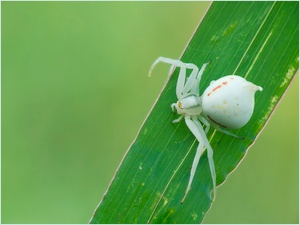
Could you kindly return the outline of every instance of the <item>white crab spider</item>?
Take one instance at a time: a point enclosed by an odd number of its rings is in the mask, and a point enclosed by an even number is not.
[[[262,91],[262,88],[250,82],[239,76],[233,75],[228,75],[210,83],[201,97],[199,93],[199,86],[202,75],[208,63],[203,64],[199,72],[198,66],[191,63],[184,63],[179,60],[175,60],[163,57],[159,57],[153,64],[150,69],[149,76],[157,63],[162,62],[171,64],[169,76],[175,67],[180,67],[180,72],[178,78],[176,89],[176,94],[178,99],[177,103],[173,103],[171,106],[173,113],[176,109],[180,117],[172,122],[177,123],[184,118],[186,124],[198,141],[199,142],[190,173],[189,181],[183,198],[181,202],[183,202],[189,191],[196,171],[197,166],[201,156],[206,148],[213,186],[213,194],[212,201],[215,197],[216,181],[216,176],[213,158],[213,152],[206,135],[209,130],[211,125],[219,131],[228,135],[240,138],[224,129],[238,129],[244,126],[250,119],[253,113],[254,107],[254,95],[257,90]],[[186,78],[186,69],[192,69],[190,76]],[[206,126],[205,131],[201,122]]]

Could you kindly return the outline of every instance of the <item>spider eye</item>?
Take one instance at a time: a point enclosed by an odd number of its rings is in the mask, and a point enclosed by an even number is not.
[[[179,100],[177,104],[178,106],[178,107],[182,109],[182,104]]]

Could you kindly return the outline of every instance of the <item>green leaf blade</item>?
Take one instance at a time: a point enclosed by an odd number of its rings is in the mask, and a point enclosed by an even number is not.
[[[247,150],[254,142],[257,136],[268,120],[280,99],[286,90],[298,68],[299,12],[298,13],[299,2],[215,2],[211,6],[182,57],[182,61],[194,63],[199,67],[207,61],[212,60],[203,75],[200,86],[201,95],[211,81],[229,74],[235,74],[245,77],[250,81],[264,88],[262,92],[256,94],[256,102],[254,114],[248,124],[233,133],[246,138],[242,141],[225,135],[211,129],[208,135],[214,154],[214,159],[217,177],[217,185],[223,183],[231,172],[236,168],[246,154]],[[170,123],[179,116],[171,113],[170,104],[176,101],[175,89],[178,75],[178,68],[169,80],[151,113],[143,125],[138,136],[125,157],[107,193],[94,214],[91,223],[197,223],[201,222],[211,205],[210,194],[212,183],[206,153],[201,157],[191,189],[184,203],[180,204],[188,182],[190,169],[198,143],[188,129],[183,121],[177,124]]]

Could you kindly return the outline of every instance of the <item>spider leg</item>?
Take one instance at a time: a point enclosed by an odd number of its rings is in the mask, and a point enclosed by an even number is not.
[[[192,69],[191,75],[188,78],[185,84],[182,88],[182,92],[183,96],[185,96],[191,91],[192,94],[195,94],[199,96],[199,92],[194,92],[190,90],[195,86],[196,86],[200,85],[195,82],[197,81],[196,78],[197,75],[199,70],[197,66],[193,64],[189,64],[187,68]]]
[[[173,113],[175,113],[176,107],[176,103],[172,103],[174,104],[171,104],[171,109]]]
[[[180,64],[174,64],[172,65],[175,66],[180,67],[180,72],[178,78],[176,89],[176,94],[178,99],[180,99],[183,97],[185,97],[190,90],[195,80],[196,76],[198,72],[198,68],[195,64],[189,63],[184,63],[180,61],[179,60]],[[186,77],[186,69],[192,69],[193,71],[185,83]],[[177,63],[177,61],[175,62]]]
[[[176,93],[178,98],[179,99],[183,97],[187,96],[188,93],[197,94],[195,95],[199,96],[199,85],[200,80],[198,81],[197,82],[197,77],[199,69],[195,64],[189,63],[184,63],[184,67],[181,67],[182,70],[185,69],[185,71],[180,72],[178,80],[176,89]],[[186,69],[192,69],[192,71],[190,75],[187,80],[186,79]],[[194,88],[197,87],[198,87],[198,89]],[[203,72],[205,68],[206,67],[204,67]],[[194,91],[194,90],[198,90],[198,91]]]
[[[202,142],[200,143],[199,144],[197,148],[196,154],[193,161],[192,167],[190,173],[190,177],[187,188],[185,192],[185,194],[182,200],[181,199],[181,203],[183,203],[188,193],[192,183],[197,167],[197,166],[202,155],[205,149],[205,147]]]
[[[210,128],[210,124],[204,117],[200,116],[197,118],[206,126],[205,131],[206,135],[207,134]]]
[[[181,116],[176,119],[172,121],[172,123],[176,123],[181,121],[183,117],[183,115],[179,115]]]
[[[178,89],[182,90],[182,96],[186,96],[189,93],[195,94],[199,96],[199,86],[202,75],[206,67],[210,62],[203,64],[199,72],[199,68],[194,64],[188,63],[185,64],[187,69],[192,69],[191,75],[189,77],[186,82],[184,86],[181,85],[180,88],[177,84]],[[179,94],[178,92],[177,96]]]
[[[183,92],[184,88],[184,84],[186,77],[186,67],[181,65],[180,70],[177,82],[176,89],[176,95],[178,99],[180,99],[184,96]]]
[[[149,78],[154,68],[159,62],[163,62],[171,65],[168,76],[170,76],[171,75],[173,70],[177,67],[180,67],[180,71],[179,76],[177,81],[176,92],[177,98],[180,99],[182,98],[182,93],[186,76],[186,64],[182,62],[179,60],[175,60],[168,58],[162,57],[158,57],[152,65],[148,74],[148,76]],[[191,64],[187,64],[188,66]]]
[[[170,73],[171,71],[172,73],[172,69],[174,69],[174,66],[183,67],[184,67],[185,64],[179,60],[174,60],[169,58],[163,57],[158,57],[155,61],[150,68],[150,70],[148,74],[148,77],[150,77],[150,76],[152,72],[152,71],[156,65],[160,62],[164,62],[165,63],[170,64],[172,65]]]
[[[192,87],[191,90],[192,93],[198,93],[199,95],[199,88],[201,87],[199,87],[202,76],[203,73],[206,67],[210,62],[203,64],[200,70],[197,75],[196,80],[196,81]]]
[[[244,137],[238,136],[234,134],[227,130],[225,130],[217,126],[214,126],[215,129],[220,132],[233,137],[240,139],[246,139]]]
[[[195,83],[197,75],[199,70],[197,66],[195,64],[189,63],[183,63],[183,62],[179,60],[175,60],[168,58],[162,57],[158,57],[152,65],[148,74],[149,78],[152,72],[152,71],[156,65],[160,62],[171,64],[171,65],[168,76],[171,76],[172,72],[176,67],[180,67],[180,71],[179,76],[177,81],[176,92],[177,98],[180,99],[186,95],[194,85],[199,85],[195,84]],[[193,70],[185,85],[186,77],[186,69],[191,69]],[[196,94],[199,95],[198,91]]]
[[[203,65],[199,72],[199,68],[196,65],[192,64],[186,64],[186,68],[192,69],[193,70],[191,73],[191,74],[187,80],[186,83],[183,88],[182,95],[185,96],[189,93],[196,94],[198,97],[199,95],[199,87],[202,75],[206,67],[209,63],[209,62],[204,64]]]
[[[186,116],[185,119],[185,121],[188,127],[197,139],[199,142],[199,146],[201,142],[202,143],[201,145],[205,146],[207,150],[207,155],[210,169],[213,185],[213,195],[212,199],[213,201],[215,197],[216,181],[216,176],[214,163],[213,158],[213,151],[210,145],[202,126],[198,120],[196,119],[198,118],[191,118]],[[195,165],[193,162],[192,170],[196,169],[198,162],[195,161]],[[189,184],[191,184],[193,179],[192,175],[191,173]],[[183,199],[184,202],[184,199],[189,190],[190,186],[188,186],[187,189],[186,193]]]
[[[194,121],[198,128],[203,139],[204,145],[207,149],[207,154],[210,170],[213,183],[213,195],[212,200],[213,202],[215,198],[216,182],[216,175],[214,163],[213,156],[213,151],[208,140],[206,135],[201,124],[200,123],[196,118]]]

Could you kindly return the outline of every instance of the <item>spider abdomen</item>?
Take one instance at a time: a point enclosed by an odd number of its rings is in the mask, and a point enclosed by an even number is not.
[[[210,83],[210,84],[201,96],[202,100],[202,106],[203,114],[213,123],[224,128],[231,129],[238,129],[244,126],[250,119],[253,113],[254,107],[254,95],[257,90],[262,91],[262,88],[250,82],[239,76],[233,75],[228,75]]]

